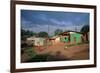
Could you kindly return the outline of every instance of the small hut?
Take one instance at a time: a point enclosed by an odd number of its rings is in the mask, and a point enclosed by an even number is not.
[[[34,42],[32,43],[36,46],[42,46],[46,44],[46,39],[41,37],[31,37],[26,39],[28,40],[26,41],[29,41]]]

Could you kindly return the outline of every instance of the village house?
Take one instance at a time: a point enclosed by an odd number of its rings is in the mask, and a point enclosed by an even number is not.
[[[84,34],[79,32],[71,31],[68,31],[64,32],[58,35],[54,36],[50,38],[44,37],[44,38],[42,37],[38,37],[34,36],[27,38],[27,40],[30,44],[30,42],[34,44],[34,46],[41,46],[50,45],[54,45],[62,42],[65,43],[72,44],[76,44],[81,43],[85,41],[89,41],[89,33]]]
[[[49,39],[53,45],[62,41],[60,41],[60,36],[58,35],[54,36],[53,37]]]
[[[39,37],[35,37],[33,36],[28,38],[27,37],[27,41],[33,43],[35,47],[36,46],[44,46],[46,43],[46,38]]]
[[[64,42],[73,44],[76,43],[81,43],[82,41],[82,33],[77,32],[73,31],[69,31],[67,32],[63,32],[61,35],[60,33],[61,37],[61,41]]]
[[[72,31],[66,31],[68,32],[64,32],[59,35],[60,37],[61,42],[70,43],[71,44],[75,44],[84,42],[89,41],[89,32],[87,33],[83,33]]]
[[[66,31],[68,32],[64,32],[58,35],[52,37],[51,40],[53,44],[55,43],[62,42],[71,44],[75,44],[83,42],[83,40],[86,41],[86,35],[83,34],[83,33],[72,31]],[[89,36],[89,35],[88,34],[88,36]]]

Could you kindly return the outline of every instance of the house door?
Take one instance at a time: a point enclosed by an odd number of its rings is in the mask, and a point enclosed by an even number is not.
[[[69,41],[68,37],[65,37],[65,42],[68,43]]]
[[[76,37],[74,37],[74,43],[76,43]]]

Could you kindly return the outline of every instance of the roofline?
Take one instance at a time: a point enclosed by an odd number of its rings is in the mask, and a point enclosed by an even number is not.
[[[83,34],[83,32],[73,31],[64,31],[67,32],[73,32],[81,34]],[[64,32],[63,31],[63,33],[64,33]]]

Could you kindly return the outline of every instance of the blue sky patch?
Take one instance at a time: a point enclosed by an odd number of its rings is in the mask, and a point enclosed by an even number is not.
[[[39,33],[37,32],[44,31],[48,32],[48,27],[49,29],[49,34],[53,34],[56,29],[62,29],[63,31],[68,30],[76,31],[80,31],[81,28],[85,25],[89,25],[89,13],[73,12],[68,12],[52,11],[45,11],[29,10],[21,10],[21,28],[26,29],[24,30],[29,30]]]

